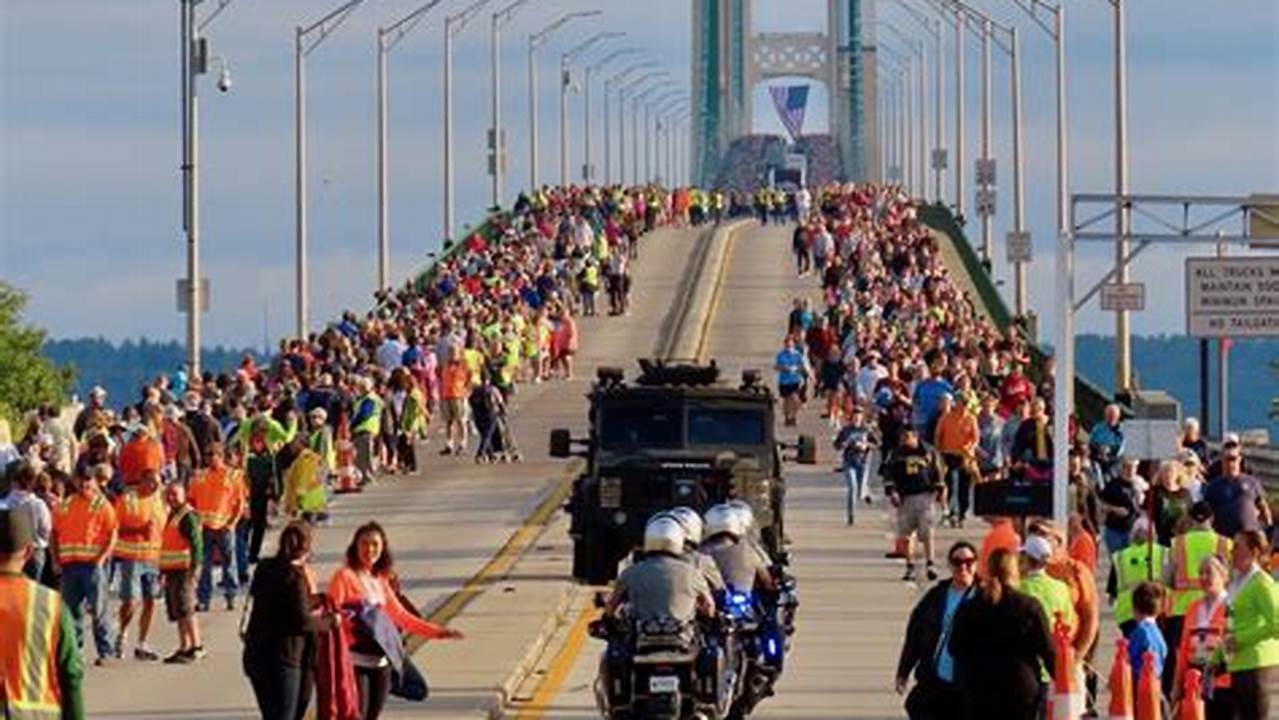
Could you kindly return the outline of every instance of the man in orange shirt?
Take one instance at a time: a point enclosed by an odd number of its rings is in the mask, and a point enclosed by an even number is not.
[[[944,458],[946,471],[946,482],[950,497],[950,519],[953,526],[962,527],[968,510],[971,478],[969,470],[975,467],[975,450],[980,438],[980,433],[977,419],[968,409],[965,396],[961,393],[957,398],[947,393],[941,396],[940,413],[935,432],[934,444]]]
[[[100,485],[110,481],[113,473],[110,465],[100,464],[87,469],[87,474],[77,474],[72,481],[72,492],[55,508],[51,547],[61,568],[61,592],[75,622],[78,647],[83,647],[85,606],[93,617],[93,633],[98,656],[96,664],[101,665],[115,656],[111,643],[113,635],[108,607],[108,585],[105,563],[110,558],[116,542],[118,526],[116,515],[110,503],[100,490]]]
[[[468,438],[468,421],[467,402],[472,385],[471,371],[464,359],[462,348],[457,345],[451,345],[448,351],[448,357],[440,372],[441,380],[441,404],[446,436],[446,444],[440,454],[465,454]]]
[[[190,502],[201,517],[203,554],[197,590],[197,611],[207,612],[211,601],[213,565],[217,564],[222,570],[221,584],[228,610],[234,609],[238,588],[234,554],[234,530],[244,511],[244,493],[236,471],[226,464],[222,444],[213,442],[208,449],[208,467],[198,473],[190,489]]]
[[[114,554],[120,580],[119,593],[121,604],[119,612],[120,629],[115,641],[115,650],[118,658],[123,652],[123,645],[139,600],[142,606],[139,624],[139,638],[133,655],[137,660],[152,661],[158,660],[159,656],[149,648],[147,641],[161,588],[158,563],[161,536],[166,518],[165,508],[158,491],[160,480],[159,470],[148,469],[143,471],[138,484],[128,489],[115,500],[114,507],[119,523],[119,535]]]
[[[992,527],[983,540],[980,551],[980,559],[977,571],[979,577],[985,577],[988,572],[988,562],[991,555],[996,549],[1004,549],[1014,553],[1019,552],[1021,545],[1021,538],[1012,519],[1007,517],[990,517],[986,520]]]
[[[1049,540],[1054,548],[1046,569],[1048,575],[1066,584],[1070,592],[1071,601],[1078,620],[1072,640],[1076,663],[1075,673],[1085,679],[1088,708],[1094,707],[1096,698],[1098,677],[1095,672],[1090,670],[1092,657],[1098,639],[1100,606],[1094,575],[1087,565],[1072,557],[1067,552],[1066,537],[1060,528],[1050,522],[1041,520],[1030,523],[1029,533]]]
[[[144,473],[150,470],[161,471],[165,465],[165,455],[163,446],[150,425],[144,423],[140,425],[134,434],[121,448],[118,462],[121,476],[126,486],[132,486],[140,481]]]

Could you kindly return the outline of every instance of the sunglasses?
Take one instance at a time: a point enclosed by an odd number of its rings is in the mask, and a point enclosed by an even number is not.
[[[968,566],[972,566],[976,564],[976,558],[969,556],[967,557],[954,557],[949,559],[949,564],[954,567]]]

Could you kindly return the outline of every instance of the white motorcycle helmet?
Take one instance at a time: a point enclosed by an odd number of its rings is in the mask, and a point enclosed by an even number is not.
[[[656,516],[646,525],[644,537],[644,550],[649,553],[660,552],[678,555],[684,551],[685,535],[683,528],[675,519],[667,516]]]
[[[659,515],[672,518],[681,526],[685,533],[686,542],[692,546],[698,545],[703,538],[704,524],[703,519],[699,513],[693,509],[685,506],[681,506],[665,511]]]
[[[728,535],[734,540],[739,540],[743,533],[741,514],[733,507],[727,504],[720,504],[710,508],[706,513],[705,522],[705,537],[709,540],[721,535]]]
[[[741,534],[745,535],[751,532],[755,527],[755,520],[753,510],[750,504],[743,500],[735,499],[724,503],[731,508],[738,515],[741,529]]]

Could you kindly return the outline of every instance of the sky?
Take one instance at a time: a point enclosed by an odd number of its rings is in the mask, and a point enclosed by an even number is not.
[[[173,0],[3,0],[0,4],[0,277],[30,293],[29,318],[56,336],[183,338],[184,318],[176,312],[174,283],[186,267],[181,221],[177,3]],[[215,53],[227,58],[235,83],[228,94],[215,91],[213,75],[203,78],[201,100],[202,257],[213,305],[204,319],[206,344],[259,345],[293,328],[293,27],[327,13],[336,0],[237,0],[207,31]],[[1279,193],[1279,6],[1273,0],[1128,0],[1131,188],[1134,192],[1192,194]],[[308,59],[312,323],[367,304],[376,273],[375,31],[418,6],[422,0],[369,0]],[[556,68],[561,51],[599,31],[625,31],[611,47],[641,47],[670,72],[674,87],[689,87],[690,7],[688,0],[530,0],[505,31],[503,104],[508,140],[508,198],[526,182],[528,149],[525,36],[565,12],[602,7],[603,15],[567,26],[539,56],[541,177],[558,176],[558,114]],[[466,1],[446,0],[390,57],[392,274],[398,282],[423,265],[442,237],[442,23]],[[1030,300],[1051,332],[1055,183],[1052,43],[1010,0],[974,0],[972,4],[1022,28],[1027,210],[1038,258],[1030,270]],[[1113,190],[1113,107],[1110,4],[1104,0],[1067,0],[1072,183],[1075,193]],[[459,229],[481,218],[490,196],[483,149],[489,118],[488,10],[457,38],[455,56],[456,216]],[[1150,250],[1134,265],[1133,278],[1147,283],[1147,310],[1133,315],[1135,332],[1180,332],[1184,327],[1182,266],[1186,255],[1212,253],[1202,247]],[[1007,62],[995,55],[995,148],[1001,185],[995,237],[1003,238],[1011,213]],[[819,0],[755,0],[756,31],[822,30],[826,5]],[[1081,287],[1103,274],[1112,256],[1108,247],[1082,249],[1077,268]],[[969,148],[977,148],[978,54],[969,42]],[[781,133],[764,86],[756,88],[756,131]],[[1077,321],[1079,332],[1110,332],[1114,322],[1092,304]],[[814,87],[810,129],[824,128],[826,90]],[[915,28],[901,10],[881,0],[879,16],[911,32]],[[574,165],[581,162],[581,96],[573,98]],[[598,83],[594,127],[597,164],[602,142]]]

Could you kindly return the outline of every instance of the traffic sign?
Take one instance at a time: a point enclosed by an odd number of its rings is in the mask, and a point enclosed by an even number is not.
[[[982,187],[977,190],[976,195],[976,203],[978,215],[983,216],[995,216],[996,194],[994,188]]]
[[[1279,336],[1279,255],[1232,258],[1188,258],[1186,262],[1187,334],[1198,337],[1256,337]]]
[[[179,278],[176,283],[177,310],[181,313],[189,313],[190,303],[190,292],[189,283],[186,278]],[[201,314],[207,313],[210,306],[210,283],[208,277],[200,279],[198,287],[198,302]]]
[[[948,166],[948,154],[946,149],[942,148],[932,150],[931,164],[931,168],[935,170],[945,170]]]
[[[979,185],[994,186],[996,183],[996,161],[992,158],[980,158],[976,160],[976,183]]]
[[[1146,289],[1144,283],[1109,283],[1102,286],[1101,291],[1101,306],[1104,311],[1141,311],[1145,309]]]
[[[1011,264],[1032,262],[1033,252],[1030,233],[1025,231],[1021,232],[1011,231],[1006,234],[1007,262]]]

